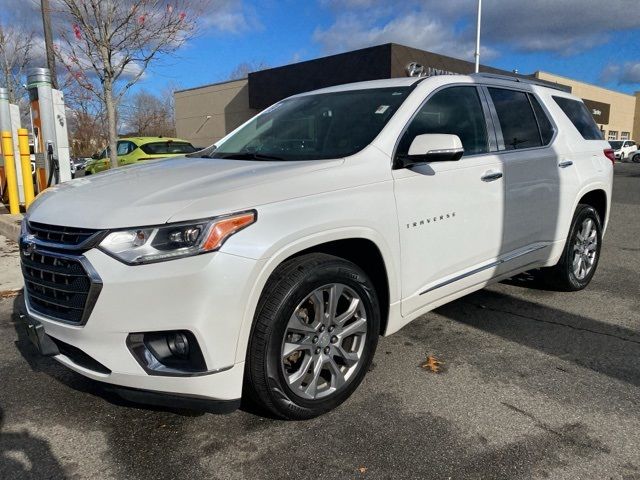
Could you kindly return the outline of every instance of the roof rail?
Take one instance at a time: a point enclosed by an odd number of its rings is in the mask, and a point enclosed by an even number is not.
[[[490,73],[481,72],[470,74],[474,76],[516,82],[526,83],[550,88],[569,93],[571,93],[571,87],[560,84],[525,76],[514,76]]]

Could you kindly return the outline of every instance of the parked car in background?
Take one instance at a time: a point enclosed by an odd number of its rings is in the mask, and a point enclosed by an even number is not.
[[[197,149],[190,143],[184,140],[175,138],[157,137],[131,137],[118,140],[117,145],[117,153],[119,166],[133,164],[140,161],[151,160],[183,155],[195,152]],[[108,147],[101,152],[97,159],[93,159],[86,164],[85,169],[85,175],[91,175],[111,168],[108,150]]]
[[[638,150],[638,148],[635,141],[631,140],[623,140],[619,141],[609,141],[611,147],[614,151],[615,159],[622,161],[628,158],[631,159],[635,154]]]
[[[379,336],[392,334],[430,310],[491,284],[533,269],[550,290],[575,291],[586,288],[596,272],[611,202],[614,154],[582,100],[559,89],[508,77],[481,74],[387,79],[332,87],[288,98],[267,109],[206,150],[188,156],[130,167],[127,175],[111,172],[58,186],[36,200],[23,221],[20,245],[29,336],[42,352],[82,375],[116,386],[123,397],[145,401],[228,411],[238,407],[242,394],[280,418],[307,419],[334,409],[351,395],[369,370]]]

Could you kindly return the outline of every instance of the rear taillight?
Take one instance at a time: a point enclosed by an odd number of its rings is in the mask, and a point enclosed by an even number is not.
[[[611,161],[614,166],[615,164],[615,154],[613,149],[604,149],[604,155]]]

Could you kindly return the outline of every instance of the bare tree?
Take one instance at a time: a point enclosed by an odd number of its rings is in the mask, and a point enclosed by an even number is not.
[[[229,75],[228,80],[236,80],[240,79],[247,78],[249,73],[250,73],[269,68],[271,67],[265,62],[242,62],[233,69]]]
[[[34,33],[7,27],[0,24],[0,85],[9,89],[9,103],[18,103],[26,97],[26,90],[23,86],[23,79],[27,67],[32,59],[32,53],[34,42]]]
[[[166,136],[171,137],[175,135],[175,127],[174,127],[170,103],[161,97],[158,97],[146,91],[139,91],[131,97],[130,101],[123,104],[121,109],[122,115],[125,120],[127,127],[132,134],[143,136]]]
[[[62,76],[61,87],[65,94],[65,104],[67,108],[67,121],[70,144],[73,156],[80,157],[90,156],[102,149],[107,142],[107,132],[103,129],[106,122],[106,115],[103,103],[94,95],[80,86],[71,75]]]
[[[60,32],[60,44],[56,53],[60,62],[82,88],[94,94],[104,105],[107,118],[110,156],[112,166],[117,166],[117,107],[129,89],[140,79],[151,63],[161,55],[174,53],[194,34],[198,14],[205,6],[206,0],[60,0],[56,3],[65,26]]]

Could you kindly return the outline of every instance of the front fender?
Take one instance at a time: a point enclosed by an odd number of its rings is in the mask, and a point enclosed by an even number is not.
[[[248,344],[259,299],[268,280],[279,265],[289,258],[305,250],[333,241],[351,239],[364,239],[369,240],[375,244],[381,253],[385,266],[389,283],[390,302],[393,303],[399,300],[400,290],[400,284],[399,273],[396,267],[391,248],[380,233],[370,228],[364,227],[351,227],[320,230],[312,234],[305,235],[287,243],[282,242],[272,245],[266,250],[267,254],[266,258],[256,263],[256,270],[251,291],[244,311],[236,349],[236,362],[243,362],[246,357]]]

